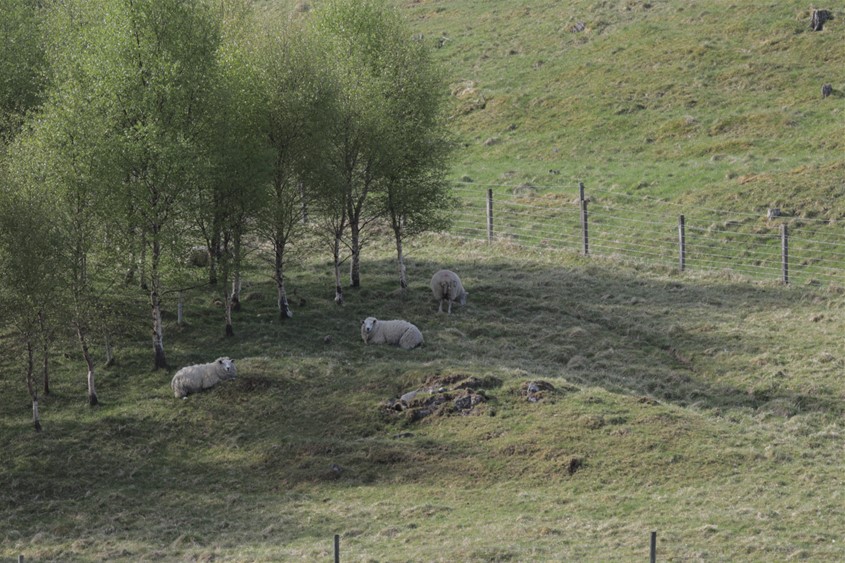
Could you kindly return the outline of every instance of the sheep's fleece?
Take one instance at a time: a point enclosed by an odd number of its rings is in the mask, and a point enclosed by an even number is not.
[[[180,369],[174,376],[171,382],[171,387],[176,398],[185,398],[189,395],[209,388],[224,380],[235,379],[236,371],[234,361],[227,357],[221,357],[211,363],[191,365]]]
[[[404,320],[379,320],[373,317],[368,317],[362,322],[361,329],[361,334],[365,343],[379,344],[384,343],[396,345],[404,349],[409,350],[422,345],[424,341],[423,337],[420,331],[416,326],[409,322]]]
[[[460,279],[457,274],[449,270],[440,270],[433,275],[430,285],[434,296],[439,302],[438,312],[442,312],[442,305],[444,300],[448,301],[448,313],[450,314],[453,301],[458,301],[462,306],[466,305],[468,294],[464,289]]]

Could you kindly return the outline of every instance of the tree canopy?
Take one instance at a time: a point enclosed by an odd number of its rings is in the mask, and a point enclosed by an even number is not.
[[[450,202],[443,177],[449,146],[443,119],[441,78],[424,45],[416,41],[398,11],[381,0],[327,0],[295,21],[263,11],[247,0],[0,0],[3,16],[0,22],[0,209],[3,225],[0,241],[0,293],[23,332],[21,341],[30,352],[50,310],[63,338],[73,335],[87,365],[89,404],[98,404],[94,387],[93,326],[111,324],[103,315],[140,287],[149,304],[154,368],[166,368],[163,310],[190,276],[183,258],[197,242],[208,250],[208,286],[222,281],[226,334],[233,334],[233,310],[237,304],[241,264],[248,251],[267,258],[278,290],[279,319],[292,318],[284,284],[293,253],[328,243],[333,255],[337,303],[343,303],[340,264],[350,260],[350,286],[360,286],[361,251],[378,222],[393,229],[402,273],[401,238],[444,225]]]

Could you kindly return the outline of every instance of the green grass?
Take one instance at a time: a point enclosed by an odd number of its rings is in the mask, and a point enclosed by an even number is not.
[[[223,337],[222,312],[211,295],[198,290],[187,295],[185,326],[176,327],[172,297],[165,304],[169,372],[153,372],[144,301],[128,304],[115,367],[98,369],[99,408],[85,404],[85,371],[72,342],[59,341],[53,360],[53,394],[41,401],[43,433],[34,433],[18,356],[0,359],[0,558],[36,560],[329,560],[333,534],[340,534],[344,561],[645,560],[650,530],[657,530],[660,560],[844,560],[842,354],[844,294],[840,284],[779,286],[774,279],[755,283],[738,272],[689,272],[600,253],[589,259],[539,244],[544,235],[535,231],[525,239],[487,244],[443,236],[429,236],[407,245],[410,292],[400,295],[387,241],[365,250],[362,290],[347,292],[347,305],[334,306],[332,273],[325,256],[304,257],[289,270],[294,319],[278,322],[266,273],[252,266],[233,338]],[[820,33],[811,33],[806,3],[587,1],[422,0],[398,3],[431,45],[446,37],[436,55],[446,67],[450,93],[469,83],[475,91],[449,100],[459,147],[451,176],[480,191],[463,199],[474,210],[488,185],[502,198],[523,184],[539,187],[518,196],[551,220],[576,218],[577,181],[586,182],[596,223],[594,235],[614,236],[646,201],[673,222],[681,208],[693,224],[726,238],[725,217],[707,210],[728,210],[741,218],[734,229],[743,236],[773,228],[750,216],[776,206],[809,225],[820,239],[836,238],[845,209],[843,130],[843,12]],[[487,381],[486,402],[471,416],[433,416],[414,423],[385,409],[385,402],[438,377],[473,377]],[[168,383],[176,368],[222,355],[236,358],[240,378],[183,401],[173,399]],[[412,319],[423,331],[427,346],[411,352],[362,344],[358,324],[366,316]],[[426,282],[443,265],[459,272],[470,294],[468,306],[438,316]],[[538,379],[556,386],[541,402],[527,402],[520,389]],[[510,217],[514,228],[537,225],[538,220]],[[820,86],[832,82],[835,96],[821,101]],[[561,226],[562,232],[577,238],[577,226]],[[6,350],[16,349],[8,334],[1,334]]]
[[[558,559],[628,560],[646,557],[650,530],[658,530],[661,557],[672,559],[838,559],[844,555],[837,532],[845,523],[842,495],[841,319],[845,298],[838,290],[760,285],[728,277],[662,274],[612,261],[586,260],[573,254],[431,237],[409,245],[411,289],[404,298],[398,291],[389,247],[372,246],[364,271],[364,289],[349,294],[345,307],[334,306],[323,259],[304,260],[290,282],[304,303],[289,323],[274,320],[272,286],[253,270],[232,339],[222,337],[221,312],[206,295],[193,295],[186,305],[187,327],[168,320],[169,361],[176,366],[227,353],[238,361],[239,378],[182,402],[171,397],[168,372],[151,372],[144,342],[122,341],[117,367],[99,370],[100,408],[85,406],[84,370],[75,357],[54,359],[54,394],[42,401],[43,434],[32,432],[26,389],[17,378],[3,377],[1,499],[1,557],[86,560],[191,559],[255,560],[320,559],[330,558],[333,533],[341,534],[344,559],[357,561],[456,560],[476,561]],[[434,416],[415,422],[387,412],[383,403],[436,377],[486,378],[488,400],[471,416]],[[410,318],[424,331],[426,347],[411,352],[360,342],[359,319],[369,315]],[[426,284],[431,272],[447,262],[461,273],[471,299],[450,316],[438,315]],[[528,402],[519,389],[538,379],[557,388],[538,403]],[[6,358],[4,374],[20,369]]]
[[[470,81],[487,102],[484,108],[467,112],[467,100],[453,99],[455,124],[463,144],[455,168],[456,179],[465,174],[480,182],[496,182],[510,169],[517,174],[515,181],[556,179],[602,187],[648,185],[647,193],[676,198],[693,193],[704,194],[713,207],[737,207],[730,197],[736,192],[765,191],[770,198],[790,194],[789,206],[800,209],[831,190],[842,189],[843,147],[842,83],[836,83],[837,69],[845,65],[845,50],[840,48],[842,23],[831,23],[822,34],[809,31],[809,8],[801,2],[782,2],[774,6],[729,2],[616,2],[462,1],[405,3],[412,24],[434,43],[444,33],[449,39],[436,53],[445,62],[451,84]],[[761,185],[738,185],[739,176],[762,173]],[[832,82],[837,96],[821,101],[820,87]],[[842,217],[840,203],[830,202],[829,216]],[[581,34],[568,31],[579,21],[587,26]],[[559,178],[548,177],[550,167],[562,171]]]

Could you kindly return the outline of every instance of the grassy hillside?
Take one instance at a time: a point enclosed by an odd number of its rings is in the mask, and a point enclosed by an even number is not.
[[[61,342],[53,363],[53,394],[41,401],[43,433],[34,433],[18,356],[0,357],[0,559],[41,560],[221,560],[234,561],[331,560],[332,536],[340,533],[343,561],[431,561],[646,560],[650,531],[657,530],[660,560],[844,560],[843,435],[845,295],[840,284],[794,287],[749,282],[732,274],[703,275],[499,242],[490,246],[442,235],[408,244],[409,293],[400,295],[387,240],[365,250],[361,290],[348,292],[344,307],[334,305],[328,256],[305,256],[289,270],[294,319],[281,324],[274,314],[274,288],[258,265],[251,265],[233,339],[223,337],[223,313],[211,294],[198,291],[186,297],[186,324],[177,327],[172,300],[166,303],[165,343],[172,370],[152,372],[144,302],[126,306],[125,317],[138,320],[119,335],[116,367],[98,369],[99,408],[87,407],[84,366],[71,342]],[[773,204],[822,220],[842,217],[843,163],[843,12],[821,33],[809,33],[809,6],[790,1],[764,6],[746,2],[525,1],[416,1],[399,4],[446,65],[456,133],[461,143],[452,175],[471,187],[537,185],[531,196],[551,198],[581,180],[612,194],[745,211]],[[222,355],[236,358],[240,378],[180,402],[168,386],[176,368]],[[425,333],[426,347],[412,351],[362,344],[358,325],[365,316],[411,319]],[[438,316],[426,282],[444,264],[459,272],[470,294],[468,306]],[[398,396],[418,390],[409,410],[395,410]],[[820,87],[832,82],[835,95],[822,101]]]
[[[827,217],[841,217],[844,209],[834,198],[843,194],[845,169],[845,87],[840,70],[845,64],[842,12],[820,32],[811,32],[809,4],[783,1],[772,5],[714,0],[705,2],[673,1],[647,2],[633,0],[552,2],[530,1],[420,1],[401,4],[427,41],[443,44],[436,52],[446,66],[453,93],[454,121],[464,145],[455,167],[455,177],[466,175],[479,182],[500,183],[502,179],[569,185],[580,179],[591,185],[680,198],[701,198],[717,207],[752,209],[759,197],[793,210],[818,205]],[[835,95],[822,100],[821,85],[832,84]],[[560,170],[560,175],[549,176],[549,169]]]
[[[389,248],[373,248],[365,268],[364,285],[341,309],[333,304],[326,264],[318,258],[305,262],[290,282],[301,302],[291,323],[274,321],[272,286],[254,271],[231,339],[222,338],[222,312],[206,294],[188,298],[186,327],[167,322],[170,360],[174,367],[224,354],[236,357],[240,378],[182,402],[173,398],[168,384],[173,372],[152,372],[143,335],[123,335],[116,367],[101,370],[98,389],[103,405],[92,411],[85,404],[84,369],[75,356],[55,359],[54,394],[42,402],[43,434],[31,431],[26,390],[17,377],[2,378],[1,556],[56,560],[220,559],[225,560],[323,560],[330,557],[332,534],[341,534],[345,561],[473,561],[558,559],[627,560],[647,557],[649,531],[658,530],[661,558],[734,560],[837,559],[845,556],[838,532],[845,523],[842,494],[842,320],[845,298],[839,291],[756,286],[730,279],[666,276],[552,252],[534,253],[505,245],[489,247],[430,237],[410,248],[411,292],[404,298],[398,293]],[[404,392],[445,386],[453,400],[467,392],[450,389],[465,381],[485,400],[464,415],[452,411],[453,402],[421,421],[388,406]],[[413,319],[424,332],[426,347],[410,352],[360,342],[359,320],[368,315]],[[448,316],[439,314],[426,286],[429,275],[446,260],[462,273],[471,301]],[[3,373],[17,371],[5,358]],[[527,394],[531,382],[542,391]]]

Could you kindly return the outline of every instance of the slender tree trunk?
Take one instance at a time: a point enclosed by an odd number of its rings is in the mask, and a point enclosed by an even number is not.
[[[232,297],[228,290],[229,274],[230,267],[229,260],[228,236],[224,234],[222,247],[221,272],[222,284],[224,300],[225,322],[225,336],[230,337],[234,335],[232,320]]]
[[[86,334],[80,323],[76,322],[76,327],[77,335],[88,370],[87,376],[88,396],[87,394],[89,406],[95,406],[99,403],[95,387],[95,369],[93,359],[90,353]]]
[[[298,187],[300,196],[301,208],[302,221],[303,225],[307,225],[309,220],[308,213],[306,194],[304,183],[302,181],[298,181]]]
[[[138,264],[138,255],[136,242],[137,238],[137,227],[133,224],[128,228],[129,252],[130,254],[128,267],[125,275],[124,282],[126,286],[131,286],[134,282]]]
[[[403,291],[408,287],[406,268],[404,261],[402,238],[402,231],[400,226],[394,226],[395,241],[396,245],[398,264],[399,283],[400,287]]]
[[[284,278],[284,262],[285,242],[278,239],[275,243],[274,276],[277,288],[277,304],[280,320],[286,320],[293,317],[293,313],[291,310],[287,299]]]
[[[113,352],[113,347],[110,334],[110,331],[106,328],[104,331],[104,337],[105,355],[106,359],[105,363],[105,367],[112,367],[115,363],[115,358]]]
[[[225,310],[225,336],[228,337],[234,336],[232,317],[232,304],[231,297],[227,295],[226,297]]]
[[[335,238],[333,248],[333,255],[334,269],[336,284],[336,295],[334,299],[335,303],[342,306],[344,302],[343,292],[341,284],[340,261],[340,248],[341,242],[340,237],[336,235]]]
[[[216,225],[212,228],[216,229],[212,235],[211,243],[208,250],[209,254],[209,285],[216,285],[218,280],[217,267],[221,257],[220,242],[220,234],[219,229]]]
[[[127,286],[131,286],[134,282],[135,274],[137,270],[137,261],[134,255],[131,258],[131,262],[125,274],[124,279],[124,284]]]
[[[38,400],[37,396],[32,399],[33,419],[33,425],[36,432],[41,432],[42,428],[40,421],[40,417]]]
[[[43,390],[44,396],[48,396],[50,392],[49,361],[49,335],[47,331],[46,320],[46,316],[43,309],[39,311],[38,318],[41,335],[41,339],[43,358]]]
[[[160,293],[160,274],[159,270],[160,254],[160,243],[158,239],[157,232],[154,231],[151,273],[152,289],[150,294],[150,298],[153,327],[152,339],[154,355],[154,369],[166,369],[167,365],[163,341],[163,326],[161,310]]]
[[[141,235],[141,239],[139,257],[140,287],[142,290],[147,291],[148,287],[146,265],[146,237],[147,239],[146,229],[143,229]]]
[[[33,418],[33,425],[36,432],[40,432],[42,430],[38,405],[38,400],[37,389],[34,380],[34,347],[32,339],[28,338],[26,343],[28,364],[27,365],[26,382],[32,402]]]
[[[360,226],[358,221],[350,221],[350,240],[351,246],[350,277],[350,287],[355,288],[360,288]]]
[[[233,247],[233,272],[231,298],[232,304],[233,311],[240,311],[241,272],[241,241],[242,237],[238,229],[234,234]]]
[[[233,310],[238,313],[241,309],[240,296],[242,288],[242,279],[240,275],[240,269],[236,267],[235,271],[233,272],[233,276],[231,297],[233,304]]]
[[[184,320],[183,315],[183,295],[181,291],[178,292],[177,313],[177,325],[182,326]]]
[[[156,291],[152,291],[150,295],[151,301],[151,309],[153,324],[153,332],[152,336],[154,356],[154,369],[166,369],[167,365],[163,341],[163,325],[161,311],[161,305],[159,296]]]
[[[137,270],[138,260],[134,247],[134,242],[131,242],[129,246],[131,248],[128,267],[124,277],[124,283],[126,286],[130,286],[134,283],[135,275]],[[130,233],[130,238],[134,241],[135,232],[133,229]]]

